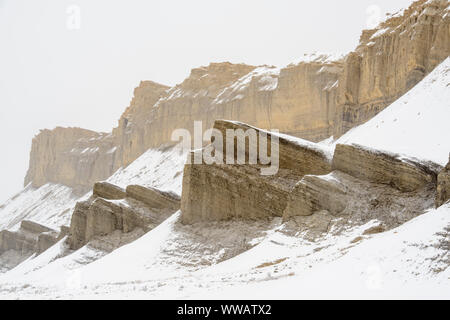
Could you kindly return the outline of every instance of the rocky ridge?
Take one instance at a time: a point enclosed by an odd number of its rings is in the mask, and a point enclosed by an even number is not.
[[[350,226],[362,225],[372,220],[379,220],[378,232],[394,228],[432,208],[436,197],[437,177],[442,168],[438,165],[356,145],[337,145],[332,156],[326,148],[316,144],[281,135],[279,139],[280,159],[280,168],[277,174],[272,176],[264,176],[259,173],[260,164],[252,165],[222,164],[186,164],[183,179],[183,191],[181,203],[181,223],[191,224],[203,221],[220,221],[234,219],[254,220],[281,217],[295,232],[304,231],[315,237],[332,231],[335,233]],[[241,123],[219,120],[215,125],[218,130],[226,128],[257,129]],[[267,133],[272,140],[274,133]]]
[[[121,167],[125,167],[148,149],[169,142],[173,129],[182,128],[192,131],[194,119],[203,121],[204,129],[212,127],[216,119],[229,119],[242,121],[261,128],[275,128],[285,133],[314,141],[319,141],[332,135],[338,137],[351,128],[368,120],[410,89],[450,54],[450,43],[448,2],[444,0],[418,0],[402,13],[391,16],[376,29],[363,31],[358,47],[344,58],[318,54],[306,56],[299,61],[284,68],[225,63],[213,63],[208,66],[194,69],[185,81],[172,88],[149,81],[143,81],[135,91],[133,99],[111,134],[100,134],[76,128],[48,130],[41,132],[33,141],[29,170],[24,183],[39,187],[48,182],[61,183],[74,188],[80,193],[88,191],[96,181],[105,180]]]

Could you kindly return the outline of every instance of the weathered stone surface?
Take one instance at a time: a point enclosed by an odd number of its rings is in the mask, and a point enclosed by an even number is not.
[[[153,208],[161,208],[159,209],[169,208],[177,211],[180,207],[180,197],[172,192],[166,192],[159,190],[155,188],[139,186],[140,185],[131,185],[126,188],[126,195],[131,198],[138,200],[144,203]]]
[[[313,231],[313,235],[319,232],[324,232],[325,228],[333,228],[333,232],[337,233],[341,230],[345,230],[350,226],[361,225],[373,220],[377,220],[384,230],[389,230],[423,213],[433,205],[435,194],[435,185],[429,184],[412,192],[404,192],[393,186],[389,185],[376,183],[364,179],[364,176],[355,177],[340,171],[336,170],[327,175],[317,176],[305,176],[295,187],[290,195],[283,218],[287,222],[294,221],[296,226],[295,231]],[[380,228],[375,228],[367,232],[375,232]]]
[[[122,210],[120,206],[100,198],[94,200],[92,204],[89,208],[86,221],[86,228],[85,241],[89,241],[91,239],[95,236],[103,236],[112,233],[115,229],[119,230],[122,224],[120,220]]]
[[[72,216],[68,241],[70,248],[75,250],[80,248],[93,240],[97,240],[101,237],[111,235],[117,232],[122,233],[130,233],[127,242],[132,240],[133,236],[131,232],[135,235],[141,235],[158,225],[174,212],[179,209],[179,202],[174,195],[154,189],[150,189],[138,186],[131,186],[133,187],[127,189],[127,195],[126,199],[120,200],[109,200],[99,197],[94,196],[85,201],[77,203]],[[128,189],[132,190],[128,196]],[[136,232],[138,228],[143,232]]]
[[[110,200],[118,200],[126,198],[126,194],[125,190],[119,187],[107,182],[97,182],[94,184],[93,191],[93,195],[99,197]]]
[[[294,174],[301,176],[308,174],[323,174],[331,171],[331,154],[328,150],[308,141],[284,135],[278,135],[279,161],[279,167],[290,171]],[[223,147],[226,154],[226,129],[238,130],[241,129],[244,133],[248,130],[254,130],[258,133],[256,141],[257,146],[259,146],[259,133],[261,129],[257,128],[241,122],[222,120],[216,120],[213,127],[221,132],[224,138]],[[263,131],[267,133],[267,147],[270,156],[271,139],[272,135],[270,132]],[[248,140],[247,138],[245,148],[246,156],[248,160]],[[237,142],[235,138],[235,149],[234,153],[236,157]]]
[[[43,130],[33,139],[30,157],[30,165],[25,180],[25,185],[31,182],[34,187],[39,187],[49,182],[60,183],[72,187],[78,195],[82,195],[92,188],[94,182],[104,180],[112,174],[114,157],[113,148],[113,141],[111,136],[104,133],[98,133],[91,131],[78,128],[61,128],[59,127],[53,130]]]
[[[298,62],[281,69],[268,66],[260,67],[227,63],[213,63],[208,66],[193,69],[189,77],[179,85],[171,88],[149,81],[142,82],[135,91],[133,99],[111,134],[99,134],[80,129],[66,129],[58,128],[52,131],[45,130],[33,140],[29,169],[25,183],[32,182],[36,188],[48,182],[61,183],[87,192],[95,181],[105,180],[119,168],[128,165],[149,148],[156,147],[171,141],[171,135],[174,129],[185,128],[192,132],[194,120],[202,121],[205,129],[212,127],[216,119],[228,119],[242,121],[261,128],[278,129],[282,132],[314,141],[319,141],[332,135],[338,137],[351,128],[368,120],[410,89],[450,54],[450,19],[447,0],[419,1],[414,2],[404,13],[389,18],[376,29],[363,31],[358,47],[344,59],[330,57],[326,55],[313,55],[304,57]]]
[[[48,232],[46,233],[39,234],[37,242],[37,246],[36,250],[38,254],[42,253],[57,243],[58,239],[59,238],[57,233]]]
[[[436,183],[437,169],[438,165],[432,165],[428,166],[412,159],[403,158],[398,155],[379,151],[356,145],[348,145],[338,144],[335,149],[333,160],[333,169],[347,173],[357,178],[375,183],[390,185],[402,191],[414,191],[427,185]]]
[[[347,192],[347,187],[338,179],[332,174],[325,176],[314,176],[310,175],[304,176],[302,180],[298,182],[290,194],[288,203],[285,211],[283,217],[286,220],[293,216],[309,216],[320,210],[326,210],[333,215],[337,215],[344,210],[350,198],[346,196]]]
[[[449,162],[446,166],[439,174],[437,180],[437,188],[436,203],[436,207],[438,207],[447,202],[450,198],[450,160],[449,158]]]
[[[310,233],[309,235],[313,237],[318,235],[321,233],[326,233],[329,229],[333,216],[326,210],[321,210],[313,213],[313,214],[306,216],[294,216],[293,219],[296,224],[296,228],[300,230],[306,230]]]
[[[10,231],[6,230],[0,231],[0,254],[10,250],[13,250],[17,252],[24,258],[25,258],[36,252],[41,253],[40,248],[45,246],[43,237],[41,244],[39,241],[39,237],[45,234],[49,236],[48,239],[53,236],[56,241],[57,236],[57,232],[40,224],[30,221],[23,220],[20,227],[17,231]]]
[[[450,54],[450,19],[447,0],[436,0],[432,1],[421,0],[413,2],[402,14],[392,16],[375,29],[363,30],[358,47],[346,57],[342,72],[339,77],[336,117],[334,121],[334,136],[338,137],[354,126],[364,123],[401,96],[421,80]]]
[[[61,226],[60,231],[58,238],[61,239],[66,236],[70,234],[70,227],[66,226]]]
[[[325,174],[331,170],[329,154],[318,146],[300,139],[293,141],[279,136],[280,153],[279,158],[280,167],[277,174],[264,176],[260,171],[262,164],[249,165],[205,164],[186,164],[183,179],[183,191],[181,204],[182,214],[181,220],[185,225],[201,221],[224,220],[235,218],[253,219],[273,217],[282,215],[287,203],[289,192],[305,173]],[[224,132],[223,138],[226,142],[226,128],[235,128],[249,129],[248,125],[240,123],[223,121],[216,121],[215,128]],[[195,159],[195,153],[190,156]],[[268,139],[272,139],[271,133]]]
[[[25,220],[24,219],[21,223],[20,228],[21,230],[29,232],[36,234],[52,231],[55,231],[52,229],[37,223],[31,221]]]
[[[83,202],[78,202],[76,205],[71,219],[70,228],[69,244],[72,249],[77,249],[81,247],[86,243],[87,221],[87,217],[90,207],[91,201],[87,201]]]

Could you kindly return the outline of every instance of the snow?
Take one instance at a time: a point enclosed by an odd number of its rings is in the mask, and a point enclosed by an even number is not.
[[[128,299],[151,298],[247,299],[350,298],[450,298],[450,270],[448,266],[449,252],[445,248],[449,241],[450,219],[450,203],[438,209],[434,209],[388,232],[362,237],[361,241],[352,244],[353,239],[374,223],[358,227],[339,237],[331,236],[315,243],[308,242],[299,237],[287,236],[281,232],[280,219],[274,219],[261,239],[255,238],[256,246],[232,258],[216,264],[201,266],[195,269],[187,267],[192,256],[187,254],[183,257],[173,242],[179,230],[177,226],[179,212],[139,239],[91,263],[78,263],[88,253],[86,247],[60,259],[55,260],[61,250],[61,242],[37,258],[31,259],[0,277],[0,298],[30,297],[53,298],[92,298],[96,297]],[[196,251],[200,244],[182,237],[183,244]],[[232,234],[238,230],[229,229],[225,231]]]
[[[184,150],[179,146],[165,146],[155,149],[150,149],[127,167],[121,168],[106,181],[124,188],[129,185],[135,184],[157,188],[164,191],[171,191],[181,196],[182,176],[184,165],[188,155],[182,151]]]
[[[35,188],[29,185],[22,191],[13,197],[0,207],[0,230],[9,229],[17,229],[22,220],[30,220],[49,227],[59,231],[60,226],[69,224],[72,209],[80,198],[74,194],[71,188],[57,184],[49,183],[39,188]]]
[[[255,69],[249,73],[245,75],[239,79],[231,85],[222,90],[217,96],[213,103],[216,104],[220,104],[244,98],[243,93],[249,88],[253,81],[256,81],[256,84],[258,91],[272,91],[276,89],[278,85],[278,80],[280,69],[275,67],[262,66]]]
[[[372,40],[378,37],[379,37],[384,34],[390,30],[389,28],[383,28],[378,30],[371,36],[370,40]]]
[[[430,74],[407,93],[366,123],[354,128],[338,139],[335,143],[348,144],[357,144],[375,149],[401,154],[423,160],[427,160],[445,166],[449,160],[450,144],[449,136],[450,132],[450,58],[447,58]]]
[[[330,63],[341,60],[345,57],[345,55],[341,53],[330,53],[318,52],[315,52],[311,53],[306,53],[302,56],[287,66],[293,66],[298,65],[302,63],[314,63],[312,62],[321,63]]]

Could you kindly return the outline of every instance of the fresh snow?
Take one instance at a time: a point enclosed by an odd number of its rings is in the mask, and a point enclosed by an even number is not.
[[[54,229],[58,231],[61,226],[69,224],[72,210],[76,203],[81,198],[74,194],[71,188],[57,184],[49,183],[39,188],[35,188],[29,185],[22,191],[10,199],[0,207],[0,230],[9,229],[18,229],[22,220],[30,220]]]
[[[356,144],[380,150],[401,154],[423,160],[427,160],[445,166],[449,160],[450,144],[450,58],[448,58],[424,79],[407,93],[364,124],[352,129],[336,141],[336,143],[347,144]]]

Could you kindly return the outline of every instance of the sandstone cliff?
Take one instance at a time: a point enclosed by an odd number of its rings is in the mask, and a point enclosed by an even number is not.
[[[409,90],[422,79],[450,54],[450,18],[447,0],[435,0],[429,1],[421,0],[415,2],[403,12],[392,16],[375,29],[363,31],[358,48],[346,57],[343,71],[339,78],[337,105],[338,105],[334,129],[334,134],[337,138],[351,128],[365,122]]]
[[[78,128],[58,128],[52,130],[43,130],[33,139],[30,157],[30,163],[28,172],[25,178],[25,185],[31,183],[35,187],[40,187],[48,182],[59,183],[72,187],[80,195],[90,189],[95,181],[102,180],[106,177],[110,176],[114,169],[114,155],[115,151],[111,134],[99,133]]]
[[[194,69],[186,80],[172,88],[146,80],[135,90],[133,99],[111,134],[99,134],[79,129],[56,129],[52,131],[45,130],[34,139],[30,159],[30,166],[25,182],[37,187],[49,182],[62,183],[85,192],[90,189],[95,181],[104,180],[121,167],[127,166],[149,148],[156,147],[169,142],[174,129],[181,128],[192,130],[194,119],[203,121],[204,129],[211,128],[216,119],[239,120],[261,128],[278,129],[282,132],[313,141],[319,141],[332,135],[338,137],[351,128],[368,120],[416,84],[440,62],[450,55],[450,16],[448,12],[448,1],[442,0],[418,0],[403,12],[390,17],[376,29],[363,31],[358,47],[344,58],[318,54],[305,56],[299,61],[284,68],[225,63],[213,63],[208,66]]]

